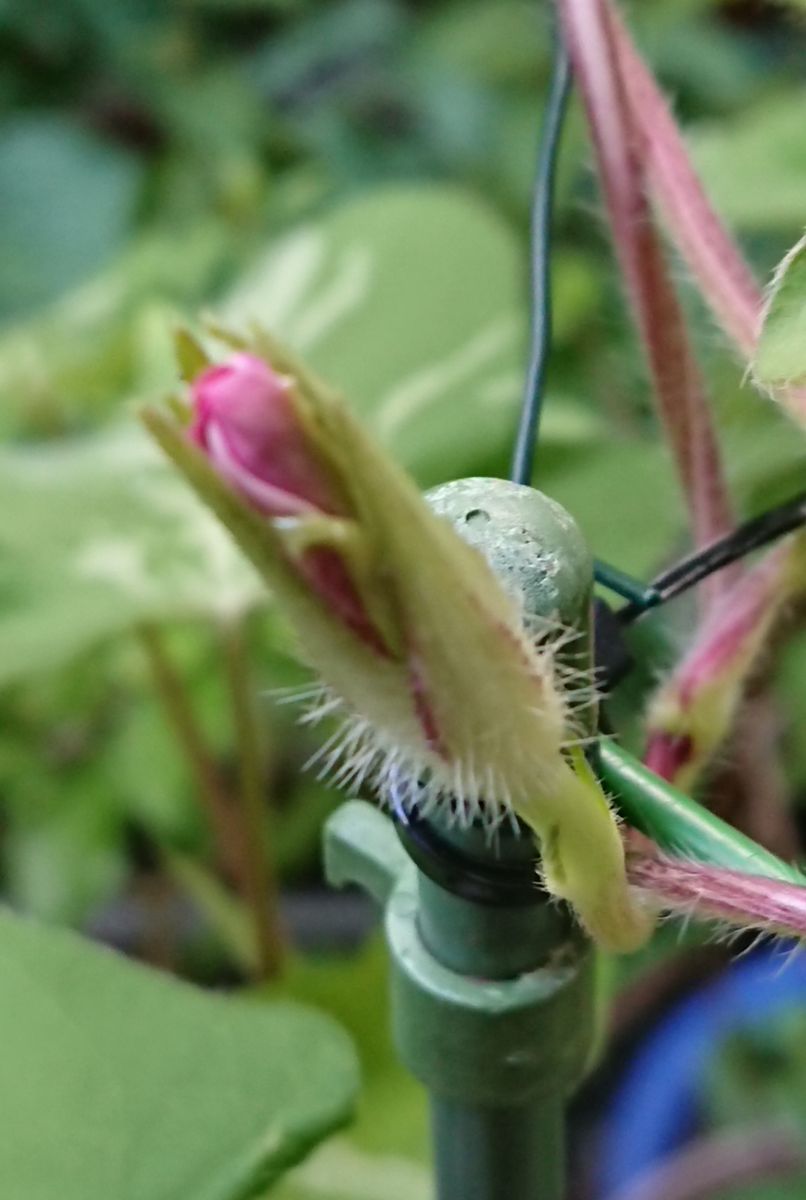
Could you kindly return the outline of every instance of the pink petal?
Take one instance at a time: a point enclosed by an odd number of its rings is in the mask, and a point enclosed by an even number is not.
[[[194,418],[189,435],[217,463],[230,482],[267,515],[286,515],[316,509],[334,515],[343,511],[343,501],[331,479],[329,471],[302,426],[291,396],[291,382],[255,356],[239,352],[222,364],[208,368],[192,384]]]
[[[300,517],[318,513],[328,516],[344,515],[346,505],[317,446],[301,420],[292,397],[291,381],[275,372],[263,359],[241,352],[220,365],[208,368],[192,383],[194,418],[188,435],[203,450],[216,470],[260,513],[269,518]],[[388,656],[389,651],[367,610],[345,560],[330,545],[311,546],[300,555],[295,567],[325,607],[346,627],[379,655]]]

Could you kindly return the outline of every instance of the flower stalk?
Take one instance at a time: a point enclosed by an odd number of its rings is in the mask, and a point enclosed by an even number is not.
[[[278,976],[282,966],[283,942],[279,927],[277,895],[265,842],[265,815],[259,810],[260,762],[252,715],[247,715],[247,681],[241,659],[240,633],[232,629],[226,637],[226,657],[233,698],[241,772],[240,794],[234,798],[225,786],[218,765],[196,717],[182,679],[168,655],[160,631],[150,624],[139,628],[140,641],[154,681],[154,685],[193,780],[196,798],[208,822],[220,870],[228,883],[236,889],[248,911],[253,945],[249,966],[256,979],[264,980]]]
[[[266,800],[266,757],[261,725],[256,710],[243,623],[228,624],[222,631],[222,644],[235,731],[235,745],[238,758],[238,795],[242,888],[253,921],[256,971],[261,980],[275,979],[281,973],[285,956],[285,941],[280,919],[279,890],[271,852],[270,810]]]

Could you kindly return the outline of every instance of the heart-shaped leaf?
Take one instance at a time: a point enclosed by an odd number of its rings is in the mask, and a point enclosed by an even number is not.
[[[0,1112],[4,1135],[0,1142],[0,1194],[14,1200],[231,1200],[262,1196],[271,1181],[348,1118],[357,1088],[357,1063],[347,1036],[328,1017],[283,1000],[267,1003],[210,995],[136,965],[64,931],[53,930],[7,914],[0,914],[0,957],[3,963],[0,993],[0,1021],[6,1032]]]

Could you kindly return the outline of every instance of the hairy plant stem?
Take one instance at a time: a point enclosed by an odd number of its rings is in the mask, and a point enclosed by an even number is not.
[[[239,853],[230,815],[231,806],[216,763],[193,711],[184,681],[171,660],[160,631],[151,624],[143,624],[138,629],[139,639],[150,669],[156,690],[181,752],[191,773],[196,795],[208,821],[221,867],[230,881],[236,880],[239,872]]]
[[[269,850],[269,807],[264,801],[265,753],[254,697],[243,620],[225,625],[222,638],[227,677],[230,691],[239,769],[239,826],[242,832],[242,860],[245,897],[253,914],[258,972],[263,979],[275,978],[280,973],[284,952],[284,942],[279,919],[279,890]]]
[[[255,976],[263,978],[276,974],[279,964],[279,937],[275,945],[273,932],[276,922],[269,909],[270,890],[258,892],[259,870],[255,871],[254,860],[265,853],[263,846],[264,826],[260,824],[260,838],[254,838],[254,826],[247,816],[247,804],[234,804],[190,702],[188,691],[167,650],[160,630],[151,624],[143,624],[138,629],[139,640],[149,666],[157,693],[194,783],[194,793],[209,825],[220,869],[228,882],[235,887],[250,908],[255,931]],[[236,714],[235,723],[240,729],[241,721]]]
[[[608,214],[612,239],[656,394],[660,418],[675,459],[697,547],[706,545],[727,532],[733,524],[730,500],[703,379],[691,345],[682,308],[666,262],[665,251],[653,221],[646,193],[646,168],[641,156],[642,143],[619,67],[616,38],[605,0],[559,0],[558,6],[572,64],[586,110]],[[724,583],[724,574],[707,582],[702,595],[711,600]]]
[[[628,880],[651,905],[670,915],[715,922],[729,930],[754,930],[780,937],[802,940],[806,937],[806,886],[697,862],[670,857],[657,852],[631,848],[628,857]],[[638,847],[639,842],[631,836],[628,843]]]

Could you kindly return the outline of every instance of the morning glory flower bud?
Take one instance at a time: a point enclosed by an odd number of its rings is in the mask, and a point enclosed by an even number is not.
[[[647,743],[644,761],[654,772],[683,789],[691,788],[730,732],[748,681],[766,648],[771,632],[786,603],[803,587],[804,538],[797,535],[769,551],[717,598],[683,657],[653,697],[647,715]]]
[[[344,516],[349,506],[329,467],[306,432],[294,404],[292,380],[278,373],[257,356],[241,352],[219,365],[209,366],[194,380],[191,389],[193,418],[188,435],[204,451],[217,470],[257,511],[270,518],[291,518],[319,514],[330,517]],[[346,562],[331,546],[310,546],[299,554],[298,571],[310,586],[348,627],[379,653],[385,653],[382,638],[362,604]]]
[[[534,831],[541,851],[543,883],[549,892],[570,902],[592,936],[611,949],[631,950],[647,937],[652,921],[628,887],[623,846],[615,818],[578,745],[569,693],[550,641],[528,632],[519,598],[505,590],[486,558],[428,506],[416,486],[366,431],[339,397],[261,332],[216,367],[191,353],[189,431],[157,411],[146,414],[148,426],[200,495],[213,508],[266,579],[276,602],[294,625],[301,654],[324,681],[321,701],[311,714],[341,717],[342,725],[323,748],[322,766],[340,785],[358,788],[367,781],[382,798],[393,783],[458,820],[482,819],[491,824],[514,812]]]
[[[344,512],[345,500],[330,477],[327,464],[319,458],[302,428],[292,401],[292,381],[274,371],[265,361],[246,353],[237,353],[220,365],[209,366],[194,380],[191,390],[193,414],[190,436],[208,455],[222,475],[258,509],[269,517],[294,516],[318,510],[335,516]]]

